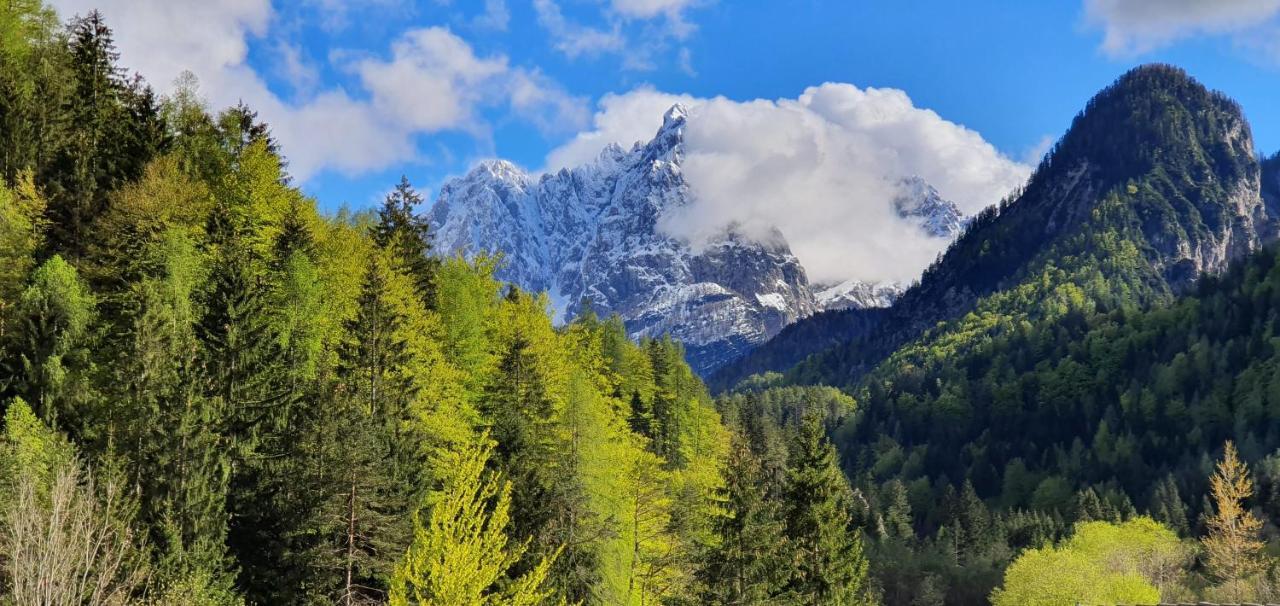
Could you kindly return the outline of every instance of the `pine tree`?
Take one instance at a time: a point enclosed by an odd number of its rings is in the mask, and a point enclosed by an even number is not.
[[[439,269],[439,261],[432,256],[432,246],[428,222],[424,216],[417,214],[417,209],[423,202],[423,198],[412,186],[406,177],[402,176],[401,180],[392,193],[388,194],[378,212],[378,220],[373,230],[373,240],[378,247],[388,252],[393,260],[393,266],[412,278],[419,297],[428,308],[434,308],[436,296],[436,275]]]
[[[1247,466],[1239,460],[1234,444],[1228,440],[1224,446],[1224,454],[1210,480],[1214,506],[1206,521],[1208,534],[1202,541],[1206,557],[1206,567],[1213,578],[1226,587],[1236,601],[1247,597],[1247,582],[1250,577],[1264,569],[1263,543],[1260,539],[1262,522],[1245,508],[1245,502],[1253,493],[1253,485]]]
[[[792,603],[810,606],[863,603],[866,599],[867,563],[863,555],[861,539],[851,524],[849,509],[852,496],[848,482],[836,463],[836,453],[823,432],[821,419],[814,414],[804,420],[793,446],[785,501],[787,536],[791,538],[793,576],[787,584]]]
[[[715,529],[720,541],[706,556],[699,573],[703,603],[730,606],[781,604],[783,591],[789,577],[788,544],[779,504],[768,498],[760,463],[742,438],[736,438],[727,463],[726,484],[723,492],[724,512],[716,521]]]

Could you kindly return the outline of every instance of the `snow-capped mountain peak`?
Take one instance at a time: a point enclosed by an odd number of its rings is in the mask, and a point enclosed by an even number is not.
[[[937,190],[918,176],[911,176],[898,181],[899,193],[894,199],[895,210],[902,217],[912,220],[931,236],[950,239],[958,235],[963,225],[963,215],[954,203],[941,197]]]
[[[633,338],[669,335],[684,342],[692,366],[706,374],[764,342],[790,323],[824,308],[877,307],[889,304],[898,292],[892,285],[867,285],[852,281],[815,290],[782,234],[776,230],[763,238],[747,238],[733,224],[695,249],[687,242],[666,235],[658,226],[665,210],[692,203],[692,195],[681,168],[689,110],[679,104],[668,109],[653,139],[626,150],[615,143],[605,146],[594,162],[534,177],[510,162],[487,160],[462,177],[446,183],[429,215],[439,253],[499,252],[504,258],[496,276],[526,289],[550,292],[556,320],[570,319],[588,307],[600,315],[619,313]],[[948,236],[959,229],[958,211],[921,180],[904,182],[902,201],[894,203],[902,217],[917,220],[931,234]]]

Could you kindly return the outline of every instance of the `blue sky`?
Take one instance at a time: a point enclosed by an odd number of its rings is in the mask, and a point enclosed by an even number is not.
[[[595,129],[602,100],[638,91],[737,101],[795,99],[808,88],[829,82],[902,90],[914,106],[974,131],[1012,162],[1027,162],[1062,132],[1090,96],[1133,65],[1154,61],[1178,64],[1206,84],[1239,99],[1251,121],[1260,152],[1280,151],[1280,0],[897,1],[893,2],[720,0],[445,0],[300,1],[228,0],[211,7],[195,0],[54,0],[64,16],[98,6],[115,28],[125,63],[165,90],[181,68],[194,72],[211,104],[224,105],[244,98],[274,124],[304,188],[326,208],[371,206],[403,173],[432,193],[444,179],[462,173],[481,158],[505,157],[533,170],[545,166],[550,152]],[[661,115],[627,117],[655,129]]]

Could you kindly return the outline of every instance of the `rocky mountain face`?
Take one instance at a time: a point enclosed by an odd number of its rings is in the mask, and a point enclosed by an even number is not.
[[[982,303],[984,313],[1036,318],[1050,305],[1040,297],[1062,297],[1057,281],[1071,282],[1094,305],[1146,304],[1186,290],[1202,275],[1219,273],[1232,261],[1255,250],[1276,235],[1276,215],[1265,179],[1276,172],[1272,163],[1259,164],[1241,108],[1225,96],[1210,91],[1178,69],[1154,64],[1133,70],[1093,98],[1019,193],[973,218],[942,258],[924,273],[918,284],[904,292],[873,329],[829,350],[812,349],[805,368],[792,374],[835,384],[851,384],[895,350],[943,322],[959,318]],[[754,351],[748,363],[752,371],[785,369],[774,364],[798,358],[792,343],[776,354],[767,345]],[[746,375],[731,366],[718,374],[712,383],[724,388]],[[998,293],[1016,291],[1019,295],[993,298]]]
[[[570,319],[588,307],[600,315],[619,313],[633,338],[669,335],[683,342],[691,365],[704,375],[735,359],[777,334],[783,327],[824,309],[886,307],[898,293],[897,286],[858,283],[814,286],[779,231],[764,240],[747,238],[731,225],[718,237],[696,247],[662,233],[657,226],[664,211],[693,202],[681,168],[688,111],[677,105],[668,112],[654,139],[627,150],[609,144],[592,163],[535,177],[504,161],[483,162],[466,175],[444,185],[429,215],[437,250],[444,254],[500,253],[504,259],[497,276],[522,288],[549,292],[559,320]],[[949,238],[960,228],[960,212],[920,179],[904,180],[902,194],[894,203],[900,214],[936,237]]]

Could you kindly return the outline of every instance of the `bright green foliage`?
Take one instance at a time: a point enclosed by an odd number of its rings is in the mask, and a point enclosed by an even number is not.
[[[29,400],[40,417],[48,422],[73,423],[91,396],[88,380],[92,365],[89,349],[93,338],[94,298],[80,279],[76,270],[59,256],[54,256],[34,271],[29,286],[21,295],[14,311],[15,323],[7,362],[8,378],[15,392]]]
[[[22,291],[27,277],[36,262],[36,254],[43,244],[46,225],[43,215],[45,208],[44,201],[39,195],[29,173],[24,173],[15,188],[0,188],[0,338],[6,333],[8,316]]]
[[[498,475],[484,470],[492,447],[472,446],[450,458],[446,467],[451,470],[441,489],[414,518],[414,539],[392,579],[390,598],[391,606],[427,605],[438,606],[529,606],[546,603],[551,592],[543,587],[555,556],[542,560],[528,572],[507,582],[503,578],[521,558],[524,547],[506,536],[511,506],[511,486]]]
[[[1140,517],[1119,525],[1103,522],[1090,522],[1078,525],[1072,538],[1059,546],[1028,550],[1018,557],[1006,571],[1004,585],[993,592],[991,599],[994,606],[1055,605],[1081,603],[1158,603],[1161,597],[1160,586],[1170,587],[1181,575],[1189,553],[1173,533],[1150,518]]]
[[[45,497],[59,472],[71,465],[76,455],[73,445],[63,436],[51,430],[38,419],[26,402],[20,399],[16,399],[9,403],[5,414],[3,450],[0,456],[0,480],[3,484],[3,499],[0,504],[6,508],[12,505],[12,500],[16,493],[19,480],[25,478],[41,489]]]

